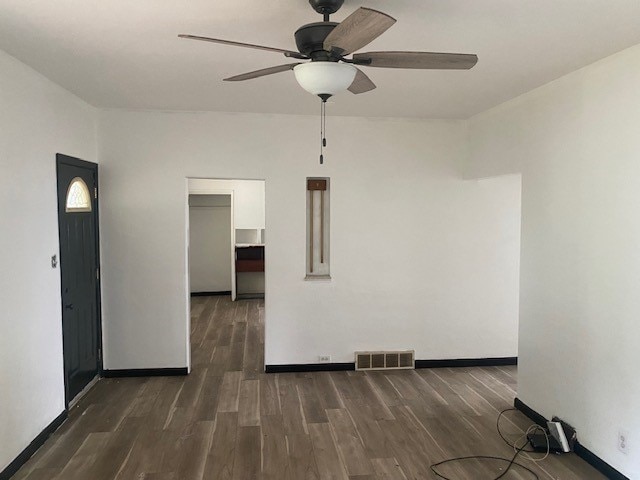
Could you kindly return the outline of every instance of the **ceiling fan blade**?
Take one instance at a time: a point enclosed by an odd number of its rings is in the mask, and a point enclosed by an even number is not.
[[[238,75],[224,79],[224,81],[242,81],[257,78],[264,76],[291,70],[296,66],[300,64],[299,61],[298,63],[288,64],[266,68]]]
[[[334,50],[341,55],[347,55],[367,45],[383,33],[397,21],[388,15],[378,11],[364,7],[360,7],[332,30],[325,40],[323,46],[326,51],[330,51]]]
[[[185,34],[179,34],[178,37],[188,39],[203,41],[221,44],[242,47],[270,51],[278,53],[282,53],[286,56],[296,58],[307,58],[298,52],[277,48],[240,42],[212,38]]]
[[[369,78],[366,74],[359,69],[357,71],[354,81],[348,89],[351,92],[355,94],[359,94],[367,92],[372,90],[376,88],[376,86]]]
[[[393,68],[418,69],[455,69],[464,70],[471,69],[478,61],[477,55],[471,54],[443,53],[419,52],[391,51],[387,52],[374,52],[354,54],[353,57],[354,63],[372,67]]]

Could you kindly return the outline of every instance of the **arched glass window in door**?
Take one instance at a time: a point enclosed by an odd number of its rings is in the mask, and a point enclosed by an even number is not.
[[[67,193],[65,206],[65,210],[67,213],[78,212],[91,212],[92,209],[91,204],[91,198],[89,189],[83,179],[79,177],[74,177],[70,183]]]

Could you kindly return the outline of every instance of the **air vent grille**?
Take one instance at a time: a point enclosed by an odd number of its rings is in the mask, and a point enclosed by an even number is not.
[[[408,350],[406,351],[383,351],[361,352],[355,352],[355,360],[356,370],[373,370],[396,369],[415,369],[414,350]]]
[[[378,369],[385,368],[385,354],[381,353],[373,353],[375,354],[371,354],[371,366],[370,368],[374,369]]]

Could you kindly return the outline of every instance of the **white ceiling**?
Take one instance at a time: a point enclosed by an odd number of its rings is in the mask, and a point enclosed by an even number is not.
[[[220,81],[224,77],[292,61],[279,54],[178,39],[177,33],[203,35],[296,50],[292,33],[301,25],[322,19],[304,0],[0,0],[0,48],[11,54],[96,107],[116,108],[308,114],[318,112],[318,100],[297,86],[292,71],[236,84]],[[335,97],[327,113],[342,115],[437,118],[466,118],[622,49],[640,43],[640,0],[346,0],[344,6],[331,20],[339,21],[362,5],[383,11],[397,18],[397,24],[363,50],[420,50],[479,54],[479,64],[471,71],[410,71],[367,68],[366,71],[379,88],[357,96],[347,92]]]

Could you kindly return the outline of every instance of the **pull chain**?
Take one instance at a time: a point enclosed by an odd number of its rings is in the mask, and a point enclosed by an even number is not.
[[[320,164],[323,164],[324,160],[323,152],[326,141],[324,135],[324,122],[325,106],[325,102],[321,100],[320,119],[320,141],[321,139],[320,146]]]
[[[325,98],[321,95],[321,100],[320,131],[321,146],[320,155],[320,164],[323,164],[324,160],[323,151],[327,144],[326,137],[326,101],[329,96]]]
[[[323,102],[324,107],[323,118],[323,147],[325,147],[327,146],[326,135],[326,101]]]

